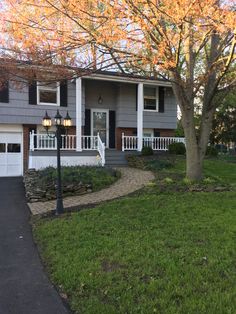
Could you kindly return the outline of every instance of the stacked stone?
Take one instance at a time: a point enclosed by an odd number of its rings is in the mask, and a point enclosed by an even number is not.
[[[27,201],[32,203],[35,202],[53,200],[56,198],[56,186],[54,183],[50,182],[45,183],[42,187],[39,182],[40,182],[39,177],[39,172],[34,169],[30,169],[25,173],[24,177],[24,181]],[[91,193],[92,191],[92,185],[90,184],[84,184],[81,182],[77,183],[63,184],[62,185],[63,196],[84,195],[82,194]]]

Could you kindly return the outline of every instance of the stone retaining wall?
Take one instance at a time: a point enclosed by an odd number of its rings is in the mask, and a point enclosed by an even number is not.
[[[43,186],[39,184],[39,172],[34,169],[29,169],[31,170],[26,171],[24,177],[24,181],[27,201],[30,202],[35,202],[52,200],[56,198],[56,186],[50,182],[47,183],[43,185]],[[81,182],[77,183],[73,183],[65,185],[62,185],[63,195],[63,196],[80,195],[93,192],[92,191],[92,186],[89,184],[84,184]]]

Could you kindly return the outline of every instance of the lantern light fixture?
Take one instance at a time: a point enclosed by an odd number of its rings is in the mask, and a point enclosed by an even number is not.
[[[103,99],[101,95],[100,95],[98,99],[98,103],[101,104],[103,103]]]
[[[45,129],[46,129],[48,138],[56,139],[57,155],[57,183],[56,187],[57,191],[57,200],[55,212],[57,216],[58,215],[64,212],[63,199],[62,193],[61,172],[61,155],[60,151],[64,142],[62,141],[62,137],[65,127],[66,133],[66,137],[67,135],[68,128],[72,126],[72,120],[67,111],[67,113],[65,118],[63,120],[63,118],[60,113],[58,109],[57,112],[54,118],[56,128],[55,132],[49,134],[49,130],[52,125],[52,120],[49,116],[46,110],[45,115],[42,120],[42,124]]]
[[[68,110],[66,116],[64,119],[63,123],[64,127],[66,127],[67,128],[72,126],[72,120],[70,116],[69,115]]]
[[[56,127],[57,126],[61,126],[62,124],[62,117],[59,112],[59,110],[57,110],[57,112],[54,118],[55,122]]]
[[[45,114],[44,118],[43,116],[42,124],[46,129],[50,128],[52,125],[52,121],[47,112],[46,110]]]

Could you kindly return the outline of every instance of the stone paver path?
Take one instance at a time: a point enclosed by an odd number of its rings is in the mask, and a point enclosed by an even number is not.
[[[133,168],[125,167],[121,167],[119,168],[115,168],[121,172],[121,178],[115,183],[109,187],[97,192],[92,193],[83,195],[64,198],[64,207],[69,208],[95,204],[114,199],[130,194],[140,189],[146,185],[155,178],[151,171],[145,171]],[[50,201],[46,202],[27,203],[33,215],[44,214],[49,212],[55,210],[56,201]]]

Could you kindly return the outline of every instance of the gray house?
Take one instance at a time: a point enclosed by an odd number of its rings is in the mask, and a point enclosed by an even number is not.
[[[22,175],[24,170],[28,168],[34,168],[39,169],[47,166],[56,164],[56,143],[54,139],[48,137],[41,124],[46,110],[53,119],[58,108],[62,116],[66,116],[67,110],[72,118],[73,126],[67,134],[63,135],[62,144],[62,163],[66,165],[88,165],[109,164],[109,158],[119,162],[126,151],[141,151],[144,145],[150,146],[155,150],[166,150],[171,141],[183,141],[173,137],[177,122],[177,107],[170,83],[160,80],[146,79],[142,77],[129,76],[111,72],[100,72],[89,75],[69,81],[57,82],[50,84],[39,82],[32,84],[26,84],[21,89],[15,88],[11,81],[6,83],[0,91],[0,176],[11,176]]]

